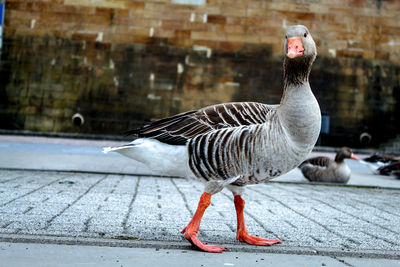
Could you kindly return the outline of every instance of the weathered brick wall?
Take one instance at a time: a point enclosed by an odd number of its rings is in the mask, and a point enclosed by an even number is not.
[[[282,90],[282,47],[286,25],[303,24],[310,29],[318,47],[319,56],[313,68],[311,79],[312,87],[320,103],[323,113],[329,115],[331,120],[330,135],[323,138],[323,144],[358,146],[358,135],[365,131],[371,133],[375,144],[384,141],[399,132],[400,50],[400,25],[398,21],[400,1],[369,0],[319,0],[287,1],[235,0],[229,1],[209,0],[203,5],[178,5],[169,0],[132,1],[126,0],[57,0],[29,1],[7,0],[6,5],[4,40],[0,65],[0,128],[55,132],[68,132],[118,134],[130,128],[143,124],[146,120],[166,116],[218,102],[251,100],[278,104]],[[78,112],[85,116],[85,124],[78,128],[71,123],[71,116]]]

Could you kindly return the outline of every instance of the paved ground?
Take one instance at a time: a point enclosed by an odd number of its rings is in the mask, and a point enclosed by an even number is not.
[[[131,266],[138,267],[161,266],[187,267],[188,266],[198,267],[207,266],[244,266],[248,267],[275,266],[296,266],[319,267],[323,266],[336,267],[354,266],[371,267],[375,267],[379,266],[390,267],[400,266],[400,263],[394,260],[386,259],[357,258],[351,257],[321,256],[269,253],[249,253],[240,251],[230,252],[225,252],[222,254],[213,254],[183,249],[135,248],[113,247],[57,245],[26,243],[28,244],[0,242],[0,266],[38,266],[42,267],[67,266],[83,266],[87,267],[112,266]]]
[[[21,264],[13,256],[25,246],[33,250],[38,249],[52,255],[57,251],[62,255],[73,248],[52,245],[53,254],[41,244],[69,244],[99,246],[96,251],[104,251],[104,246],[113,248],[124,255],[123,247],[133,247],[156,258],[166,249],[174,255],[184,252],[194,253],[201,263],[208,263],[202,253],[193,251],[179,233],[193,215],[203,188],[202,184],[183,179],[152,176],[145,167],[115,154],[105,155],[99,153],[104,142],[33,138],[21,138],[1,136],[0,144],[0,241],[27,243],[21,244],[0,243],[0,249],[7,253],[0,253],[0,267],[3,262]],[[226,246],[230,252],[223,256],[227,263],[240,265],[240,261],[234,262],[235,257],[256,259],[256,254],[269,259],[277,259],[281,264],[292,257],[295,262],[312,266],[336,265],[375,266],[399,266],[400,252],[400,181],[393,178],[372,175],[363,165],[349,162],[353,171],[352,182],[363,186],[332,186],[303,183],[305,179],[293,172],[280,180],[294,183],[270,183],[248,187],[244,197],[246,201],[245,215],[249,233],[269,238],[282,238],[283,244],[270,247],[255,247],[239,243],[235,238],[236,219],[231,194],[226,190],[212,197],[212,204],[205,214],[199,234],[200,240]],[[97,247],[82,247],[83,251],[89,252]],[[94,260],[93,258],[81,256],[82,262]],[[137,257],[131,253],[123,259],[129,262],[129,257]],[[322,258],[303,255],[327,255]],[[28,262],[37,258],[27,255]],[[146,266],[144,259],[138,266]],[[102,264],[106,266],[111,255]],[[48,257],[57,262],[57,257]]]

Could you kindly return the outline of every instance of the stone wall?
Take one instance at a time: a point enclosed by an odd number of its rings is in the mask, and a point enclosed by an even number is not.
[[[324,114],[330,117],[330,133],[322,137],[322,145],[336,145],[360,146],[359,137],[364,131],[372,135],[372,145],[376,145],[399,133],[400,69],[400,25],[398,21],[400,1],[336,0],[271,1],[251,0],[208,0],[202,5],[174,4],[172,0],[131,1],[127,0],[55,0],[29,1],[7,0],[5,22],[0,68],[0,129],[101,134],[119,134],[128,129],[141,125],[149,120],[220,102],[249,100],[278,104],[282,91],[282,46],[286,25],[303,24],[310,29],[318,47],[319,56],[313,67],[311,85]],[[86,122],[80,127],[73,124],[71,118],[76,113],[82,114]]]

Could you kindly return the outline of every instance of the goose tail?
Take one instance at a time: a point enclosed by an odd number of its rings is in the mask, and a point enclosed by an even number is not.
[[[104,147],[102,152],[105,154],[109,153],[110,152],[118,152],[125,149],[133,148],[136,145],[131,144],[127,144],[127,145],[118,146],[110,147]]]

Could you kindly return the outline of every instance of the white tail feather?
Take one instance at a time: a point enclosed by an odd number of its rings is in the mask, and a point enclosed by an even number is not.
[[[123,145],[125,146],[111,147],[104,147],[102,152],[105,154],[107,154],[109,152],[114,152],[125,149],[130,148],[131,148],[135,145]]]
[[[112,147],[103,147],[103,153],[114,152],[118,153],[147,165],[150,169],[156,173],[161,174],[184,177],[186,176],[187,158],[187,146],[175,146],[159,142],[158,140],[146,138],[140,138],[127,145]]]

